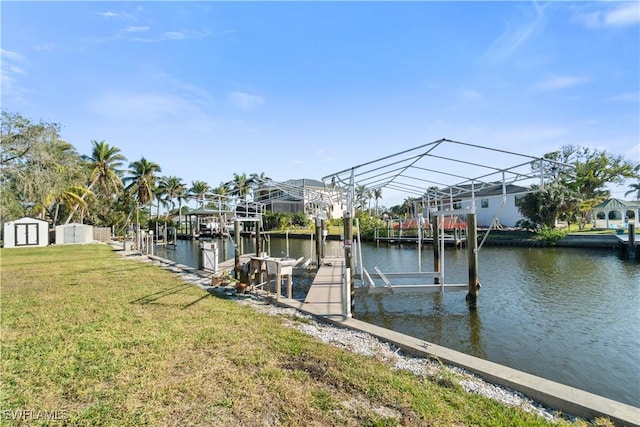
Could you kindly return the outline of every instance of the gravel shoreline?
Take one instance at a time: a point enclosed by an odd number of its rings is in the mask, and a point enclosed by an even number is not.
[[[440,363],[432,359],[405,354],[401,349],[392,344],[386,343],[367,333],[330,324],[293,308],[277,306],[269,302],[266,298],[252,293],[236,294],[235,289],[231,287],[210,287],[210,279],[187,271],[178,266],[151,259],[146,256],[130,255],[126,258],[144,262],[149,262],[175,273],[185,282],[199,287],[207,291],[225,295],[241,304],[250,306],[257,311],[270,315],[282,317],[284,324],[329,344],[358,354],[374,357],[395,369],[405,370],[419,376],[434,379],[439,382],[457,382],[466,392],[479,394],[497,401],[507,406],[518,407],[528,412],[536,414],[552,422],[561,420],[578,421],[578,417],[555,411],[528,398],[519,392],[505,387],[489,383],[472,373],[461,368]]]

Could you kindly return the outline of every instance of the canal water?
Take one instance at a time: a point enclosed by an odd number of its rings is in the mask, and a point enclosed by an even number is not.
[[[615,250],[601,249],[556,248],[484,247],[478,253],[481,288],[478,309],[471,312],[465,304],[465,292],[374,295],[358,296],[355,302],[354,317],[361,320],[612,399],[640,408],[640,265],[634,260],[620,260]],[[418,271],[418,252],[416,246],[378,246],[363,243],[362,254],[363,266],[371,272],[375,266],[384,272]],[[466,250],[447,248],[444,257],[445,283],[466,283],[468,274]],[[194,267],[198,267],[199,241],[179,241],[175,248],[156,248],[157,255]],[[309,240],[272,238],[269,244],[271,256],[310,257],[312,245]],[[312,275],[294,278],[294,298],[304,299]],[[422,271],[432,270],[433,262],[431,246],[422,249]],[[222,260],[234,256],[231,241],[218,241]],[[328,241],[325,254],[342,254],[341,242]],[[247,238],[243,243],[245,253],[253,251],[253,242]]]

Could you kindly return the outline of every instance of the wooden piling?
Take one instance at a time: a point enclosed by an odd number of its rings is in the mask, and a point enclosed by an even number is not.
[[[322,251],[322,225],[320,219],[316,217],[315,222],[315,235],[316,243],[315,241],[316,249],[316,263],[318,269],[321,264],[323,256]]]
[[[637,260],[638,259],[638,255],[636,246],[635,233],[635,224],[633,223],[629,223],[628,226],[628,247],[629,255]]]
[[[350,281],[349,286],[351,298],[351,305],[354,301],[355,291],[355,270],[353,267],[353,255],[352,251],[353,237],[353,220],[350,212],[345,211],[343,216],[344,228],[344,248],[345,268],[352,273],[350,273]]]
[[[434,272],[440,272],[440,247],[439,236],[440,232],[439,221],[439,216],[434,214],[432,218],[433,242],[434,264]],[[440,280],[438,276],[434,276],[434,284],[440,284]]]
[[[471,213],[467,215],[467,230],[468,270],[469,274],[467,299],[470,309],[475,309],[477,306],[477,301],[480,285],[478,277],[478,267],[477,244],[477,232],[476,213]]]
[[[234,222],[234,238],[235,242],[234,249],[234,275],[235,279],[240,280],[240,253],[241,249],[240,222],[236,219]]]

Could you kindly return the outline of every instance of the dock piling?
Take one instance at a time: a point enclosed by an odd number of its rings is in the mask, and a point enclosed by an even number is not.
[[[470,309],[476,309],[480,285],[478,277],[478,261],[477,248],[478,244],[477,239],[476,213],[471,213],[467,215],[467,240],[468,244],[467,248],[468,252],[468,269],[469,273],[468,284],[468,293],[466,298]]]

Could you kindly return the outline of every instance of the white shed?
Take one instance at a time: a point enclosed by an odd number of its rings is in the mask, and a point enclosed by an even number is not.
[[[56,226],[55,239],[55,244],[66,244],[89,243],[94,240],[93,226],[85,224],[74,223],[67,224]]]
[[[27,217],[4,223],[4,248],[21,247],[41,247],[48,246],[49,242],[48,222],[43,220]]]

